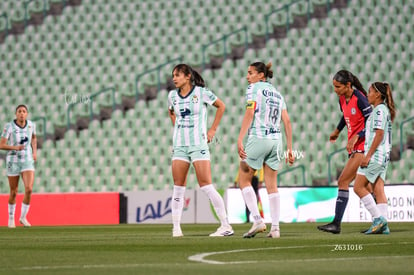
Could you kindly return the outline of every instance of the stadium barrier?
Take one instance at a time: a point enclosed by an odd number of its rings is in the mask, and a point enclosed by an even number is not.
[[[140,191],[119,193],[115,192],[101,193],[69,193],[33,194],[28,218],[33,226],[93,225],[118,224],[122,223],[133,224],[168,224],[172,223],[171,214],[172,193],[169,189],[162,191]],[[337,194],[337,187],[279,187],[281,212],[280,219],[281,223],[310,222],[328,222],[333,219]],[[385,192],[388,198],[388,222],[414,222],[414,182],[413,184],[389,185],[385,186]],[[183,224],[219,223],[214,211],[207,197],[201,190],[186,190],[182,220]],[[230,224],[244,223],[246,219],[244,201],[240,189],[236,188],[230,188],[226,190],[218,190],[224,196]],[[348,205],[343,218],[343,222],[370,222],[372,218],[350,186],[350,195]],[[270,222],[270,214],[267,193],[265,187],[259,190],[265,222]],[[7,226],[8,216],[6,208],[8,201],[8,195],[2,194],[0,198],[0,205],[3,205],[3,209],[0,213],[0,226]],[[20,193],[17,197],[17,204],[15,217],[17,225],[23,197]]]
[[[119,210],[119,193],[114,192],[110,193],[55,193],[33,194],[28,215],[28,219],[33,226],[53,226],[76,225],[90,225],[113,224],[119,224],[120,219]],[[0,201],[3,211],[0,211],[0,226],[7,226],[8,218],[7,206],[8,204],[8,194],[0,194]],[[16,201],[16,209],[15,218],[16,226],[19,225],[18,218],[20,217],[21,205],[23,198],[23,194],[18,194]]]
[[[337,195],[337,187],[332,186],[330,187],[282,187],[278,188],[280,195],[280,208],[281,210],[280,221],[284,223],[303,222],[329,222],[333,220],[335,212],[335,206]],[[395,184],[385,186],[385,193],[388,198],[388,221],[403,222],[410,222],[414,221],[414,184],[406,184],[396,185]],[[227,190],[226,195],[227,209],[229,218],[229,222],[233,224],[245,222],[245,206],[240,189],[233,188]],[[347,207],[343,217],[343,222],[371,222],[371,216],[360,201],[359,197],[355,193],[352,186],[349,190],[349,199]],[[259,192],[261,200],[265,221],[270,222],[270,215],[267,192],[265,188],[261,188]]]

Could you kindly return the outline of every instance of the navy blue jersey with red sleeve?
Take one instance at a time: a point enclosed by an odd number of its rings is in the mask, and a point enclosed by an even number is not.
[[[354,136],[358,134],[359,138],[355,145],[353,149],[350,153],[355,152],[364,152],[365,130],[365,123],[372,111],[372,107],[368,102],[367,97],[360,91],[355,89],[351,97],[347,103],[345,96],[340,96],[339,99],[340,108],[343,113],[341,120],[337,127],[340,132],[346,124],[348,131],[348,141]]]

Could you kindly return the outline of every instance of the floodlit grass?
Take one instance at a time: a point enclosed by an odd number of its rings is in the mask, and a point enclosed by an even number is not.
[[[335,235],[318,231],[315,223],[297,223],[295,224],[281,224],[281,239],[267,239],[263,233],[251,239],[243,239],[242,234],[249,229],[250,224],[234,225],[235,235],[231,237],[213,238],[207,236],[216,229],[217,225],[200,225],[186,224],[182,226],[184,238],[171,238],[171,225],[128,225],[104,226],[42,227],[38,227],[9,229],[5,227],[0,228],[0,274],[194,274],[284,274],[288,273],[309,274],[344,273],[385,273],[394,274],[414,272],[414,246],[413,223],[390,223],[391,235],[365,235],[358,232],[370,225],[366,223],[343,223],[341,234]]]

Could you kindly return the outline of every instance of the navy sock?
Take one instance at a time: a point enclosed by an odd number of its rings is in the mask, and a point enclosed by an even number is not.
[[[347,190],[338,190],[338,196],[336,201],[335,216],[333,222],[339,225],[341,222],[347,205],[349,197],[349,191]]]

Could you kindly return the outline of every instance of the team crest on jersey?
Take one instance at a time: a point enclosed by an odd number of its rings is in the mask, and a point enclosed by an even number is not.
[[[354,108],[351,109],[351,114],[354,115],[356,114],[356,109]]]
[[[192,98],[192,102],[194,103],[198,103],[198,98],[195,94]]]

